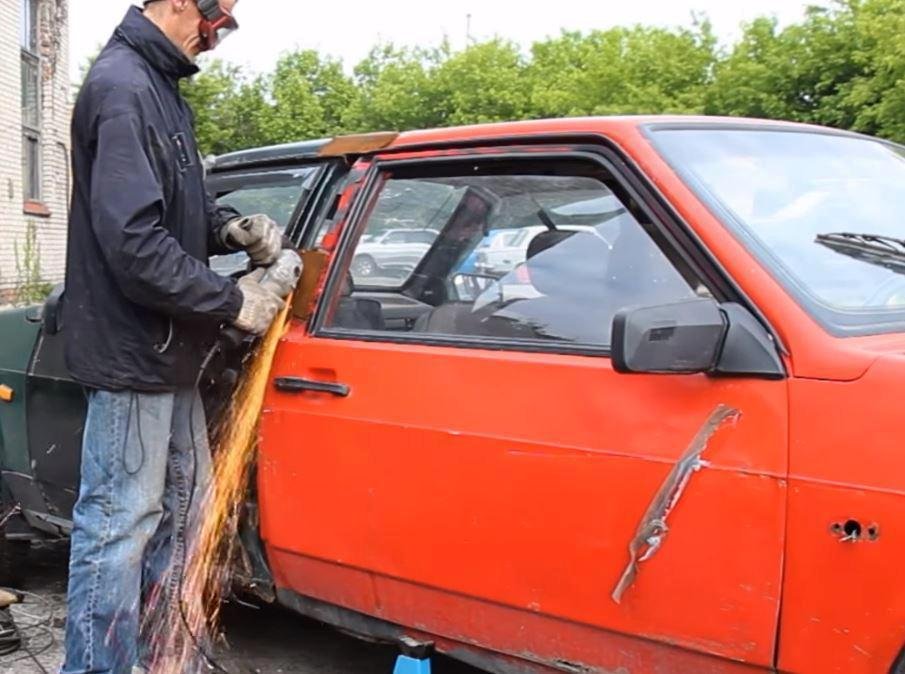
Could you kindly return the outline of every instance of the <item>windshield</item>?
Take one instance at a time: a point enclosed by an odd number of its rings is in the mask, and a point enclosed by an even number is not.
[[[711,209],[728,224],[804,306],[834,334],[864,334],[905,330],[905,275],[896,272],[896,266],[879,264],[877,256],[851,255],[838,246],[825,246],[826,236],[840,233],[905,238],[905,154],[903,148],[865,138],[816,132],[760,129],[662,129],[654,130],[654,144]]]

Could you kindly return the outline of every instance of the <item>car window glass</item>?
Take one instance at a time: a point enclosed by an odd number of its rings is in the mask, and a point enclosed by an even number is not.
[[[528,239],[529,233],[527,229],[522,229],[507,234],[500,238],[499,243],[503,246],[516,246],[520,245]]]
[[[905,201],[905,148],[867,138],[802,129],[736,128],[659,129],[654,135],[657,147],[701,198],[780,281],[803,306],[832,331],[841,334],[868,334],[892,330],[901,331],[905,321],[905,278],[903,272]]]
[[[288,225],[303,193],[310,189],[310,184],[317,171],[316,167],[304,167],[298,169],[237,175],[214,176],[209,180],[209,188],[217,196],[217,205],[231,207],[243,215],[266,214],[285,230]],[[225,276],[246,269],[248,258],[244,251],[231,254],[212,256],[210,264],[212,269]]]
[[[432,244],[436,237],[435,233],[428,231],[411,231],[408,236],[408,242],[411,243]]]
[[[225,195],[218,199],[218,203],[232,207],[243,214],[262,213],[267,215],[281,226],[285,228],[297,203],[299,192],[298,185],[277,185],[275,186],[259,186],[240,189]]]
[[[326,317],[325,328],[403,332],[412,335],[562,342],[598,346],[609,346],[612,321],[617,311],[629,306],[658,305],[695,297],[694,291],[624,204],[602,181],[587,177],[523,175],[473,176],[387,180],[348,262],[352,277]],[[372,238],[375,231],[386,226],[391,210],[394,227],[404,222],[418,242],[385,249]]]
[[[394,288],[402,286],[426,254],[438,233],[435,225],[448,221],[464,190],[455,186],[430,181],[408,180],[389,180],[383,187],[363,233],[359,240],[350,268],[354,283],[359,286]]]

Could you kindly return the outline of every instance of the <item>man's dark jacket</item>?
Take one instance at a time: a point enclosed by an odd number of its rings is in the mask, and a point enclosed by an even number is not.
[[[89,387],[110,390],[170,391],[195,383],[202,360],[219,324],[236,318],[243,298],[234,283],[213,273],[207,266],[209,252],[223,252],[216,233],[228,215],[217,210],[205,191],[203,170],[194,139],[192,113],[178,91],[179,79],[195,74],[198,70],[138,8],[132,7],[93,65],[76,101],[72,128],[73,192],[68,238],[66,288],[63,309],[67,364],[74,378]]]

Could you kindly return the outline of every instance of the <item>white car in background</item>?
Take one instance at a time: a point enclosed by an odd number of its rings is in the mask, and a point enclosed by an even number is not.
[[[358,279],[383,275],[391,271],[408,273],[414,269],[430,248],[439,234],[435,229],[390,229],[361,241],[354,255],[351,270],[354,279]]]
[[[476,250],[475,272],[489,276],[500,277],[512,271],[522,264],[526,262],[528,249],[532,240],[539,234],[548,230],[546,226],[539,225],[515,229],[510,232],[499,232],[483,245]],[[556,228],[561,231],[593,231],[595,227],[587,225],[563,225]]]
[[[499,276],[513,269],[519,264],[525,261],[528,245],[535,234],[533,230],[544,231],[545,227],[529,227],[507,230],[498,230],[492,233],[476,250],[474,266],[477,273],[493,276]]]
[[[531,241],[539,234],[551,228],[544,225],[536,225],[508,230],[504,229],[496,230],[477,248],[474,266],[477,273],[500,277],[510,272],[525,262]],[[604,223],[613,221],[626,211],[615,197],[609,195],[567,204],[549,210],[548,214],[552,221],[564,218],[573,220],[573,224],[555,223],[555,229],[563,231],[597,231],[611,246],[616,236]],[[576,224],[574,220],[585,220],[589,224]]]

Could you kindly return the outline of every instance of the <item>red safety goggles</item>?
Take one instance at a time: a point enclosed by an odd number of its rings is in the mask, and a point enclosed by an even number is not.
[[[239,27],[238,23],[229,10],[224,9],[218,0],[195,0],[198,8],[203,17],[199,29],[202,41],[201,47],[203,52],[214,49],[222,40]]]

